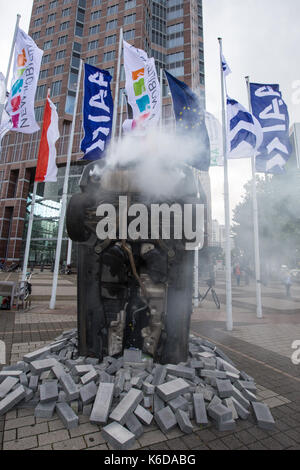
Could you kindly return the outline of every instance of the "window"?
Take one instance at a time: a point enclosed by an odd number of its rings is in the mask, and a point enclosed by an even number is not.
[[[79,23],[76,23],[75,28],[75,34],[76,36],[81,37],[83,36],[83,25]]]
[[[33,33],[32,34],[32,39],[35,40],[39,39],[40,37],[40,31],[38,31]]]
[[[108,7],[107,10],[107,16],[114,15],[112,14],[117,14],[118,12],[118,6],[116,3],[116,5]]]
[[[106,46],[111,45],[116,43],[116,35],[110,35],[112,36],[107,36],[105,39],[104,45]]]
[[[40,26],[42,23],[42,18],[38,18],[40,19],[35,20],[33,24],[34,27]]]
[[[91,56],[86,59],[86,63],[90,64],[91,65],[95,65],[97,62],[97,56]]]
[[[89,35],[93,35],[99,33],[100,31],[100,25],[95,25],[89,28]]]
[[[98,40],[93,40],[95,41],[88,42],[88,50],[92,50],[98,48]]]
[[[82,48],[82,45],[80,43],[76,42],[74,42],[73,45],[73,50],[80,53]]]
[[[46,29],[46,35],[50,35],[54,34],[54,26],[52,26]]]
[[[79,69],[80,63],[80,55],[76,53],[73,52],[72,56],[71,65],[73,67]]]
[[[43,114],[44,106],[40,106],[35,108],[35,117],[37,122],[38,122],[42,121],[43,117]]]
[[[130,31],[125,31],[123,35],[124,39],[127,41],[133,39],[134,39],[135,35],[135,30],[128,30]]]
[[[177,24],[170,26],[167,28],[167,34],[169,35],[175,33],[184,31],[183,30],[183,23],[177,23]]]
[[[46,97],[47,87],[47,85],[45,84],[43,85],[37,86],[36,97],[36,99],[37,101],[42,100]]]
[[[54,1],[51,1],[49,5],[49,9],[54,9],[56,8],[58,3],[57,0],[52,0]]]
[[[51,55],[49,54],[47,55],[43,55],[41,63],[41,65],[45,64],[50,62],[50,59]]]
[[[135,23],[136,19],[136,14],[134,13],[135,14],[128,15],[124,17],[124,25],[131,24]]]
[[[64,5],[72,3],[73,0],[63,0],[63,5]]]
[[[114,72],[114,67],[111,67],[106,69],[110,74],[113,80]]]
[[[68,22],[64,22],[60,24],[60,31],[62,31],[68,29],[70,24],[70,21],[66,21]]]
[[[44,10],[44,5],[37,7],[36,12],[36,14],[42,13]]]
[[[136,5],[136,0],[125,0],[125,10],[127,10],[135,7]]]
[[[66,36],[62,36],[58,38],[58,45],[62,45],[66,43],[67,41],[68,35],[64,35]]]
[[[50,22],[55,21],[56,15],[56,13],[54,13],[49,15],[48,14],[47,22]]]
[[[77,11],[77,18],[76,16],[77,21],[82,22],[80,23],[84,23],[85,15],[85,10],[79,9]]]
[[[57,82],[53,82],[51,86],[51,96],[56,96],[60,94],[61,93],[61,89],[62,81],[55,81]]]
[[[113,19],[115,20],[112,20],[106,23],[106,31],[113,30],[111,29],[116,29],[118,25],[118,23],[117,19]]]
[[[54,41],[51,40],[49,41],[44,42],[43,50],[44,48],[44,50],[48,50],[51,49],[52,45],[52,42]]]
[[[101,10],[97,10],[97,11],[91,13],[91,20],[93,20],[97,19],[101,17]]]
[[[41,70],[39,75],[39,79],[47,78],[48,74],[48,69],[44,69],[46,70]]]
[[[62,65],[55,66],[54,69],[54,75],[60,74],[63,73],[64,69],[64,64],[60,64]]]
[[[105,52],[103,57],[103,61],[105,62],[109,61],[114,60],[115,56],[115,51],[108,51],[110,52]]]
[[[65,57],[66,50],[62,50],[57,52],[56,53],[56,60],[57,60],[61,59]]]
[[[67,8],[67,9],[62,10],[62,17],[65,17],[70,16],[71,8]]]
[[[183,32],[183,23],[178,23],[176,24],[168,27],[167,30],[168,36],[167,47],[170,48],[178,46],[183,45],[184,41]]]
[[[76,90],[78,78],[78,72],[72,69],[69,75],[69,79],[68,86],[69,90],[77,91]]]
[[[68,92],[66,100],[65,108],[65,112],[68,114],[73,114],[74,110],[75,100],[75,93],[71,92]]]
[[[166,59],[166,63],[169,64],[181,61],[185,60],[184,59],[184,53],[183,51],[167,55]]]
[[[103,0],[92,0],[92,7],[101,5],[102,1]]]
[[[176,53],[167,55],[166,60],[168,66],[167,68],[172,71],[170,72],[175,76],[183,76],[184,74],[184,52],[182,51]]]

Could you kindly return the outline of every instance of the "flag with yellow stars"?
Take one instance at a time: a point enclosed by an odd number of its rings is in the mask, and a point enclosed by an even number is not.
[[[173,104],[176,121],[176,129],[187,137],[190,136],[194,139],[196,137],[199,142],[199,151],[197,157],[190,161],[187,158],[187,162],[196,168],[202,171],[208,171],[210,164],[210,143],[205,121],[205,112],[199,102],[197,95],[183,82],[172,76],[169,72],[165,71],[172,97]]]

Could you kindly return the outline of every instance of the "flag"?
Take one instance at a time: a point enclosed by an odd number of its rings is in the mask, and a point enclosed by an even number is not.
[[[48,96],[47,99],[44,114],[43,126],[39,149],[37,166],[36,170],[35,181],[40,182],[57,182],[56,149],[55,144],[59,137],[58,122],[58,116],[55,105],[52,102]]]
[[[133,129],[139,126],[143,128],[150,125],[155,125],[159,122],[161,111],[161,105],[160,86],[155,66],[155,62],[153,58],[148,58],[147,54],[142,50],[136,48],[123,40],[124,52],[124,64],[126,80],[125,86],[128,100],[133,112],[133,119],[131,127]],[[127,122],[128,128],[130,126]]]
[[[84,86],[83,117],[84,137],[81,143],[81,149],[84,153],[83,159],[90,160],[97,160],[103,157],[105,153],[105,148],[111,137],[113,114],[113,102],[110,85],[112,78],[110,74],[107,70],[101,70],[89,64],[84,64],[85,70]]]
[[[263,134],[263,140],[258,150],[256,158],[256,171],[260,172],[280,174],[285,172],[284,167],[292,151],[289,135],[289,117],[287,105],[284,102],[278,85],[270,85],[251,83],[250,88],[251,102],[253,115],[257,118],[262,128]]]
[[[199,143],[199,149],[198,158],[187,163],[202,171],[208,171],[210,164],[210,145],[209,138],[205,122],[205,115],[204,111],[201,107],[197,95],[183,82],[172,76],[169,72],[165,71],[172,97],[175,116],[177,124],[177,129],[183,133],[189,135],[198,139]]]
[[[8,98],[7,112],[10,116],[12,123],[12,130],[27,134],[33,133],[40,130],[35,118],[34,102],[43,51],[39,49],[33,40],[25,32],[18,28],[16,39],[15,49],[14,70],[12,82],[12,88]]]
[[[227,158],[235,159],[242,158],[250,158],[255,155],[263,139],[261,127],[258,121],[237,101],[227,96]]]
[[[224,76],[225,79],[229,74],[231,74],[232,73],[230,68],[223,54],[224,53],[221,53],[222,67],[223,72]]]
[[[2,72],[0,72],[0,105],[3,105],[5,103],[6,97],[6,89],[5,78]]]
[[[223,140],[222,127],[218,119],[212,114],[206,111],[205,112],[205,122],[209,138],[210,144],[210,153],[211,157],[210,166],[224,166],[223,145]]]

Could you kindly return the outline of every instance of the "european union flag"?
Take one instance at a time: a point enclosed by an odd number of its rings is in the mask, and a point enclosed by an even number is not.
[[[169,72],[165,71],[166,76],[168,81],[172,97],[175,116],[177,123],[177,129],[179,129],[185,134],[187,133],[198,138],[199,142],[199,152],[198,157],[187,162],[199,170],[204,171],[208,171],[210,164],[210,145],[209,138],[205,122],[205,114],[204,110],[200,105],[199,100],[195,93],[183,82],[172,76]]]

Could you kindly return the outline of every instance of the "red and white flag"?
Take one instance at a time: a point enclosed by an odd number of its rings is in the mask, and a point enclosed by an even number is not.
[[[41,137],[35,179],[36,182],[57,182],[56,149],[55,143],[60,136],[58,126],[58,116],[55,105],[52,102],[48,96],[47,101],[45,106],[43,127]]]

